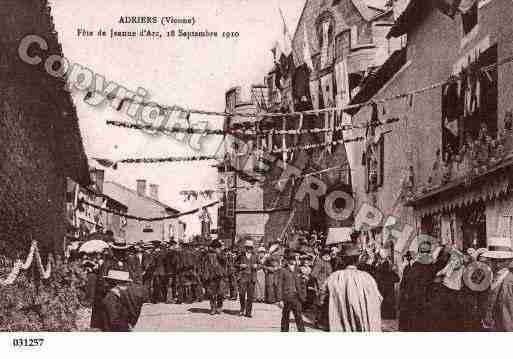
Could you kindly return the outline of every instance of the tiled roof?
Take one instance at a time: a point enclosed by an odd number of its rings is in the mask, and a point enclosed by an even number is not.
[[[382,66],[370,72],[364,80],[360,90],[352,100],[349,105],[366,102],[371,99],[403,66],[406,62],[407,58],[406,53],[406,48],[402,48],[402,49],[395,51]],[[353,114],[357,113],[360,109],[354,109],[346,112]]]
[[[110,181],[105,181],[105,183],[108,183],[116,186],[139,197],[155,204],[162,207],[166,210],[173,212],[177,213],[176,214],[180,213],[180,211],[158,200],[152,198],[148,196],[141,196],[137,191],[127,187],[123,185],[116,182]]]
[[[421,19],[427,16],[433,5],[431,1],[421,0],[411,0],[408,5],[405,9],[397,19],[395,25],[391,29],[387,37],[398,37],[408,32],[414,24],[418,23]]]

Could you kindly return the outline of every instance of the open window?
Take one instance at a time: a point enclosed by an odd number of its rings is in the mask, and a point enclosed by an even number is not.
[[[497,110],[498,106],[498,75],[496,66],[497,62],[497,44],[489,48],[474,59],[470,59],[467,65],[461,70],[456,79],[450,81],[442,87],[442,140],[443,158],[447,160],[460,153],[465,144],[478,139],[481,131],[485,130],[491,138],[497,138],[498,120]]]

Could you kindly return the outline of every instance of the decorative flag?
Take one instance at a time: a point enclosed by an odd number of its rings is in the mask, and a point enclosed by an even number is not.
[[[321,68],[324,68],[327,64],[329,59],[328,58],[328,47],[329,49],[328,37],[330,22],[326,21],[322,24],[322,37],[323,39],[321,53]]]
[[[286,136],[285,131],[287,130],[286,125],[286,117],[284,116],[282,120],[282,127],[283,131],[282,138],[282,158],[284,165],[285,166],[286,166],[288,159],[288,155],[286,141]]]
[[[292,47],[291,42],[292,38],[289,31],[283,14],[281,8],[279,8],[279,12],[282,20],[283,26],[283,50],[285,54],[290,54],[292,51]]]
[[[108,168],[113,168],[111,169],[117,170],[118,163],[114,161],[102,158],[98,158],[94,157],[93,159],[95,160],[101,165]]]
[[[308,67],[312,72],[314,68],[312,60],[312,56],[310,50],[310,44],[309,40],[306,26],[304,26],[303,29],[304,33],[303,44],[303,56],[304,62]]]

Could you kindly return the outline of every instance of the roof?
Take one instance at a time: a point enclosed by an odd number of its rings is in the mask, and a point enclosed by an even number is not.
[[[352,100],[349,105],[352,105],[366,102],[373,98],[385,84],[406,64],[407,58],[406,54],[407,54],[406,48],[404,48],[395,51],[382,66],[371,72],[364,80],[360,90]],[[346,111],[353,115],[357,113],[360,108],[349,110]]]
[[[473,203],[499,198],[511,192],[513,179],[511,175],[511,168],[513,165],[513,159],[510,155],[497,165],[493,166],[477,176],[470,178],[457,178],[446,184],[433,189],[425,193],[420,194],[406,202],[406,206],[412,207],[419,212],[422,216],[450,210],[455,208],[467,206]]]
[[[354,5],[366,21],[370,21],[376,16],[376,12],[384,12],[387,8],[387,0],[351,0]]]
[[[397,19],[395,25],[391,29],[386,38],[394,37],[398,37],[406,33],[416,24],[420,21],[426,16],[427,16],[433,5],[431,1],[421,0],[411,0],[405,9]]]
[[[348,0],[351,1],[362,17],[367,21],[372,21],[376,19],[386,13],[388,13],[389,8],[386,6],[389,0]],[[306,10],[308,3],[312,1],[319,1],[317,0],[305,0],[300,16],[292,37],[294,42],[300,29]],[[270,74],[274,72],[275,68],[268,73]],[[316,6],[320,9],[320,2]]]
[[[106,181],[103,183],[106,183],[114,185],[141,198],[146,200],[163,208],[167,211],[172,212],[176,214],[180,213],[180,211],[158,200],[152,198],[148,196],[141,196],[137,191],[127,187],[123,185],[113,181]]]

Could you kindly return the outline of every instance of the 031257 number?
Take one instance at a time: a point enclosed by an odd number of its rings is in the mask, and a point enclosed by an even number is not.
[[[40,347],[44,344],[44,339],[42,338],[13,338],[12,341],[12,345],[15,347]]]

